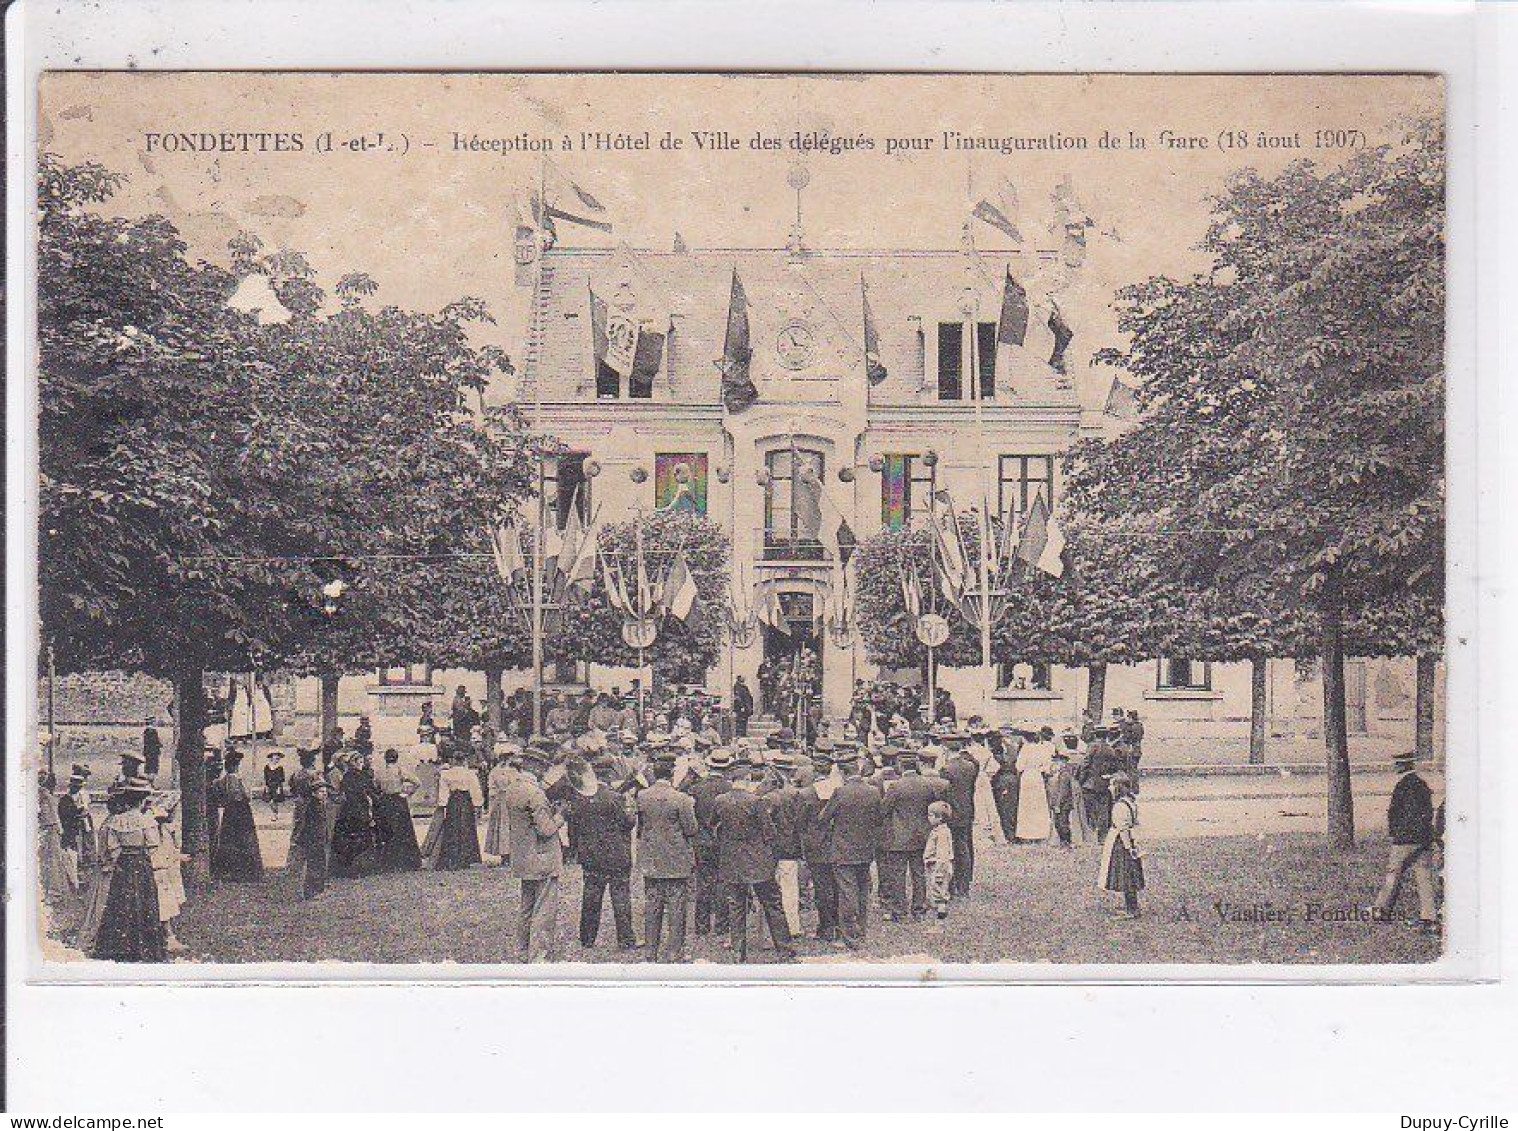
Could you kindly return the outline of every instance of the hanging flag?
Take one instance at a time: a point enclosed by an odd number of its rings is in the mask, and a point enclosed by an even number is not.
[[[759,621],[782,635],[789,637],[791,633],[783,615],[775,588],[766,585],[754,607],[754,611]]]
[[[1022,235],[1014,222],[999,208],[987,200],[983,199],[974,206],[972,213],[973,217],[1002,232],[1016,243],[1022,243]]]
[[[841,569],[847,570],[851,558],[858,544],[857,538],[846,520],[841,518],[837,533],[838,550]]]
[[[1104,408],[1105,413],[1122,420],[1132,420],[1138,416],[1138,407],[1135,392],[1115,375]]]
[[[651,386],[662,365],[667,332],[653,329],[651,323],[640,323],[637,332],[635,352],[632,359],[629,388],[631,396],[644,397],[651,395]]]
[[[608,602],[613,609],[627,618],[633,618],[634,614],[626,589],[625,582],[620,569],[608,558],[602,556],[601,561],[603,582]]]
[[[598,534],[593,520],[585,529],[577,544],[573,555],[564,569],[564,576],[567,587],[574,588],[589,589],[593,584],[596,573],[596,566],[598,555]]]
[[[502,527],[491,529],[492,554],[498,573],[502,580],[509,583],[520,583],[527,573],[527,565],[521,547],[519,536],[514,523],[509,523]]]
[[[603,219],[606,210],[598,200],[570,179],[552,162],[545,159],[543,193],[541,213],[549,226],[557,219],[608,233],[612,231],[611,223]]]
[[[1016,557],[1030,567],[1038,567],[1050,538],[1049,530],[1050,510],[1041,490],[1029,506],[1024,518],[1016,552]]]
[[[716,364],[721,374],[721,391],[724,406],[729,413],[739,413],[758,400],[758,391],[750,377],[750,363],[752,356],[747,300],[739,275],[734,267],[732,278],[729,309],[724,344],[724,356]]]
[[[1051,301],[1051,310],[1047,324],[1054,337],[1054,344],[1049,360],[1050,366],[1057,372],[1062,374],[1066,372],[1065,352],[1073,337],[1073,332],[1064,319],[1059,307]]]
[[[1004,291],[997,331],[997,343],[1020,346],[1025,343],[1029,319],[1029,307],[1026,291],[1013,277],[1008,266],[1004,279]]]
[[[938,552],[936,558],[940,577],[947,595],[957,604],[963,594],[968,570],[967,559],[956,516],[950,503],[945,514],[940,514],[936,508],[931,517]]]
[[[1047,541],[1036,563],[1037,568],[1045,573],[1055,577],[1062,577],[1066,569],[1064,557],[1067,544],[1060,525],[1054,517],[1050,516],[1047,526]]]
[[[541,235],[541,243],[544,251],[552,247],[557,243],[557,233],[552,218],[539,195],[534,193],[530,200],[530,209],[534,224]]]
[[[867,379],[871,386],[876,386],[885,380],[888,374],[887,367],[880,361],[878,332],[869,299],[867,285],[861,273],[861,288],[863,304],[865,366]]]
[[[683,622],[690,614],[698,595],[694,579],[689,569],[685,554],[682,550],[677,552],[664,581],[661,597],[661,603],[668,614]]]
[[[639,326],[627,312],[613,309],[591,289],[590,294],[593,346],[596,360],[604,363],[620,376],[628,376],[632,373],[639,342]]]
[[[910,573],[904,573],[900,579],[903,597],[904,605],[909,616],[915,621],[921,616],[922,599],[921,582],[914,568]]]

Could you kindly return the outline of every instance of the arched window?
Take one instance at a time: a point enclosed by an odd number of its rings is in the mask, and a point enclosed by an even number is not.
[[[768,475],[765,491],[765,546],[769,556],[821,557],[822,494],[826,459],[821,451],[797,448],[785,448],[768,453],[766,460]]]

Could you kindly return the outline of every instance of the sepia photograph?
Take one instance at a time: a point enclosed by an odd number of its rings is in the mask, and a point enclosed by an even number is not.
[[[1446,83],[1436,74],[343,73],[76,71],[41,76],[35,152],[36,615],[31,739],[15,781],[36,817],[26,913],[33,975],[59,981],[197,974],[234,983],[275,967],[314,979],[522,974],[572,979],[872,979],[871,970],[1098,973],[1112,967],[1373,969],[1396,980],[1447,961],[1445,838],[1474,834],[1474,811],[1445,810],[1446,776],[1470,771],[1474,752],[1446,737]]]

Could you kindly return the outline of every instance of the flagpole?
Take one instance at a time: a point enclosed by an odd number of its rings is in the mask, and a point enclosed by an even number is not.
[[[983,394],[979,362],[978,303],[968,287],[964,307],[969,328],[970,347],[969,351],[972,399],[981,467],[981,516],[978,547],[981,605],[979,621],[982,664],[981,713],[983,717],[989,717],[993,682],[991,644],[990,574],[989,568],[990,536],[988,477],[990,458],[986,443],[983,412]],[[993,353],[993,383],[995,357]]]
[[[545,530],[545,457],[540,449],[537,454],[537,499],[533,562],[533,593],[531,631],[532,655],[532,735],[542,734],[544,640],[543,633],[543,557]],[[533,299],[535,305],[542,300],[543,260],[547,250],[543,222],[547,215],[546,192],[546,155],[540,159],[538,200],[539,204],[538,245],[535,261]],[[534,376],[533,432],[541,444],[542,386],[542,365]]]

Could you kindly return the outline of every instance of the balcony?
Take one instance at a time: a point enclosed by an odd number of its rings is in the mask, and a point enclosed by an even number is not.
[[[833,557],[828,547],[815,537],[792,536],[789,532],[764,529],[756,533],[755,544],[760,547],[760,561],[783,563],[790,562],[822,563],[830,561]]]

